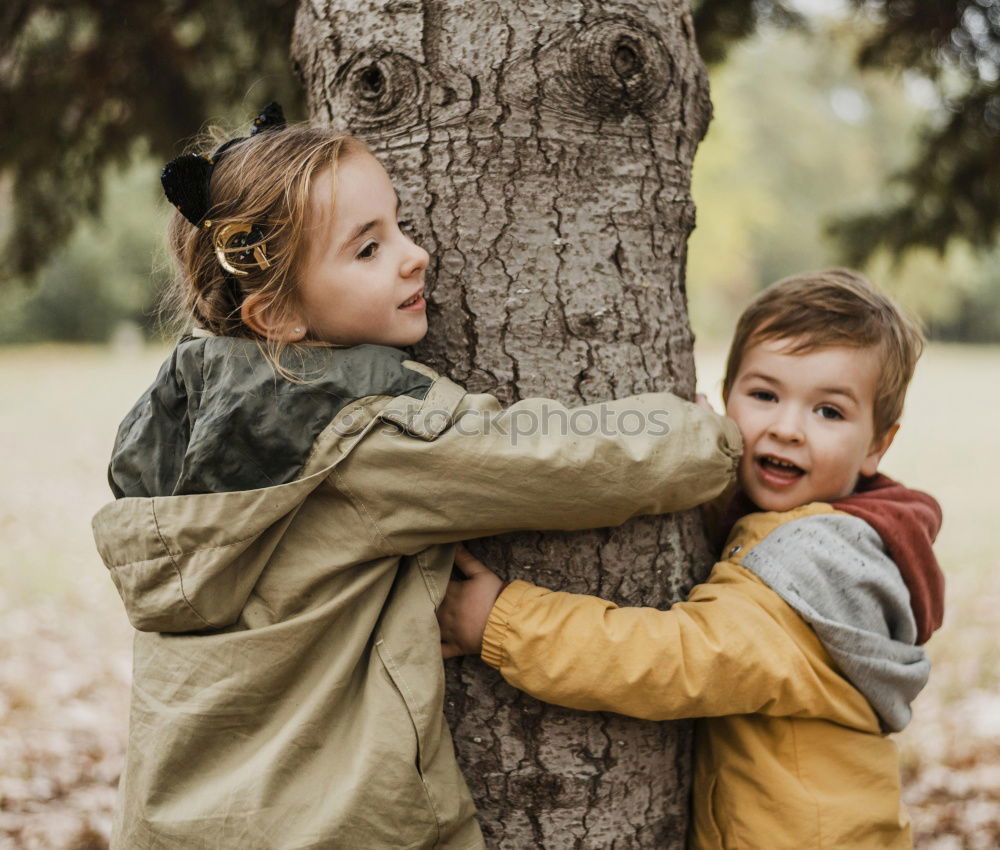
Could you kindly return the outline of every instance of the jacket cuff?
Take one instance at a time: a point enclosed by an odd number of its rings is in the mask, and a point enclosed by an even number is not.
[[[548,592],[530,583],[516,579],[501,591],[491,611],[484,631],[481,655],[483,661],[500,671],[503,660],[503,648],[508,632],[508,622],[526,595],[532,591]]]

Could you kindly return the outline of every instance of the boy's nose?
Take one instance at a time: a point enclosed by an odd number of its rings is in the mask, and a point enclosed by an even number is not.
[[[772,421],[769,430],[772,437],[783,442],[800,444],[804,438],[804,432],[799,417],[791,411],[787,411],[778,414]]]

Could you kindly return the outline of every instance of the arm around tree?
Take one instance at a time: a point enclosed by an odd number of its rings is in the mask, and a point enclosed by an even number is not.
[[[519,530],[572,530],[619,525],[634,516],[682,511],[712,499],[732,481],[742,446],[734,422],[668,393],[651,393],[572,409],[550,399],[528,399],[504,409],[492,395],[467,394],[446,378],[440,378],[420,406],[389,406],[379,413],[381,423],[364,437],[337,468],[338,485],[348,489],[388,550],[411,553],[431,545]]]

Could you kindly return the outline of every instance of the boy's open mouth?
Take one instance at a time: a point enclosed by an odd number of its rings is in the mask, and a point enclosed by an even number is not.
[[[757,467],[765,481],[778,485],[793,483],[805,474],[805,470],[785,459],[772,455],[760,455],[755,460]]]

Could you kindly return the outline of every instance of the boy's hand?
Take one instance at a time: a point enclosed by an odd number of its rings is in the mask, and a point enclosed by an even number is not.
[[[459,543],[455,555],[455,564],[467,578],[463,581],[450,580],[444,599],[438,609],[437,616],[441,631],[442,654],[445,659],[467,654],[480,654],[484,630],[492,608],[503,586],[502,580]]]

